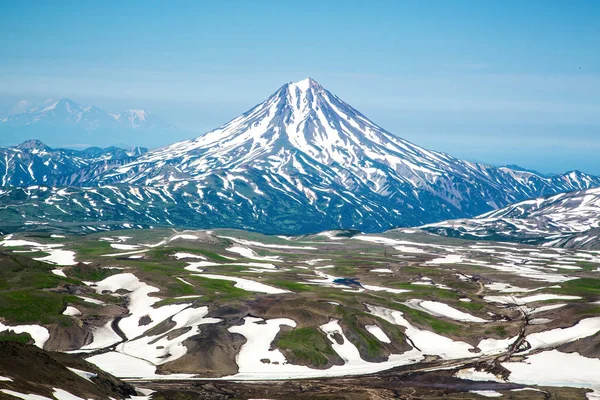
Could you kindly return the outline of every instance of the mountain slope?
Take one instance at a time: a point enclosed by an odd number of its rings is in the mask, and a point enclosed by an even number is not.
[[[45,351],[34,346],[7,341],[0,341],[0,376],[5,377],[0,382],[0,398],[13,399],[22,398],[18,394],[26,394],[25,398],[42,400],[55,398],[72,399],[128,399],[136,394],[135,388],[102,371],[94,365],[89,363],[74,355],[63,353]]]
[[[424,227],[428,231],[448,236],[482,239],[489,239],[514,240],[526,242],[543,242],[549,245],[590,248],[600,245],[600,189],[596,188],[587,190],[565,193],[524,201],[482,215],[471,219],[462,219],[431,224]]]
[[[104,149],[98,148],[90,148],[81,151],[66,149],[53,149],[38,140],[31,140],[14,147],[0,148],[0,186],[7,187],[20,187],[34,185],[68,186],[85,184],[94,176],[135,159],[148,150],[141,148],[137,148],[126,150],[114,147]]]
[[[49,126],[54,125],[58,126],[79,125],[87,128],[92,129],[101,125],[113,126],[117,126],[118,122],[107,113],[95,106],[84,107],[73,101],[68,99],[62,99],[48,105],[33,108],[25,113],[18,114],[0,119],[1,125],[14,126],[40,125]]]
[[[498,168],[457,159],[444,153],[427,150],[395,136],[381,128],[313,80],[309,78],[299,82],[286,84],[262,103],[224,125],[197,138],[129,157],[113,158],[107,163],[83,167],[78,175],[70,166],[51,166],[61,178],[48,179],[49,174],[27,174],[30,160],[5,170],[3,185],[44,185],[81,186],[64,191],[46,187],[29,190],[16,189],[6,190],[0,197],[1,212],[8,213],[3,221],[14,221],[4,230],[11,230],[24,221],[34,222],[71,223],[82,226],[93,224],[173,225],[198,228],[231,227],[281,234],[296,234],[343,228],[353,228],[368,232],[381,231],[400,226],[416,226],[450,219],[470,217],[523,200],[539,196],[600,186],[600,178],[574,171],[566,174],[547,177],[534,172],[506,167]],[[135,112],[129,115],[111,116],[135,125],[149,118],[145,113]],[[73,207],[57,214],[57,204],[40,200],[56,194],[64,200],[64,205]],[[4,164],[18,159],[7,155]]]
[[[56,145],[69,144],[73,145],[88,144],[92,146],[104,146],[108,143],[115,144],[136,145],[142,142],[150,143],[166,134],[177,132],[178,130],[150,112],[138,109],[127,110],[118,114],[111,114],[95,106],[85,107],[69,99],[62,99],[50,104],[34,108],[24,113],[0,118],[0,132],[3,144],[9,144],[21,142],[25,139],[36,139]],[[59,137],[62,142],[55,142]]]
[[[309,209],[332,216],[338,223],[321,228],[352,227],[368,230],[381,230],[400,225],[417,225],[442,219],[472,216],[521,200],[541,195],[600,186],[600,178],[576,172],[558,176],[547,177],[527,171],[493,167],[457,159],[446,154],[424,149],[391,134],[378,126],[313,80],[309,78],[302,81],[285,85],[262,103],[217,129],[195,139],[151,151],[133,162],[108,172],[95,180],[98,184],[171,185],[175,182],[197,186],[200,198],[212,191],[249,206],[266,199],[268,204],[279,204],[283,199]],[[210,204],[219,211],[226,212],[218,202]]]

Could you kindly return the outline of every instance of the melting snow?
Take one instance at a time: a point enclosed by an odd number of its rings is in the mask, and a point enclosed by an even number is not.
[[[391,341],[387,335],[383,331],[379,326],[375,325],[367,325],[366,324],[365,329],[380,341],[384,343],[391,343]]]
[[[402,312],[375,306],[368,306],[369,311],[374,315],[383,319],[393,324],[405,327],[405,334],[412,342],[416,348],[420,350],[419,353],[433,355],[437,355],[445,359],[462,358],[469,358],[474,355],[469,351],[473,347],[467,343],[456,341],[427,330],[422,330],[411,325],[403,316]]]
[[[476,394],[486,397],[502,397],[503,395],[499,392],[492,390],[472,390],[468,392]]]
[[[74,352],[102,349],[107,348],[123,340],[121,338],[113,329],[112,326],[113,321],[110,321],[105,324],[99,327],[94,327],[90,329],[92,336],[92,342],[82,347]]]
[[[111,243],[110,246],[115,249],[120,250],[135,250],[140,248],[140,246],[138,245],[123,244],[115,243]]]
[[[461,255],[453,254],[449,254],[443,257],[434,259],[426,262],[426,264],[444,264],[459,263],[463,261],[463,256]]]
[[[497,291],[505,293],[531,292],[542,289],[540,288],[532,289],[528,289],[515,286],[505,283],[495,282],[490,284],[486,284],[485,287],[490,290]]]
[[[137,339],[128,341],[117,346],[117,351],[140,359],[146,360],[155,365],[163,364],[177,359],[186,354],[187,349],[182,343],[187,339],[197,334],[200,326],[204,324],[212,324],[220,322],[220,319],[212,318],[204,318],[208,312],[208,307],[195,308],[189,307],[169,318],[176,324],[169,331],[158,335],[150,335],[141,337]],[[172,333],[190,327],[186,332],[170,339]]]
[[[75,252],[72,251],[59,249],[64,244],[45,244],[24,240],[17,239],[19,240],[12,239],[13,235],[7,235],[0,244],[0,246],[9,247],[31,247],[31,251],[38,251],[48,253],[50,254],[47,256],[34,259],[36,260],[62,266],[68,266],[77,264],[75,260]]]
[[[159,292],[159,289],[142,282],[134,275],[130,273],[124,273],[111,276],[97,283],[94,288],[99,294],[105,291],[114,292],[123,289],[128,290],[130,316],[124,318],[119,321],[119,327],[128,338],[135,338],[158,324],[167,318],[186,308],[189,304],[178,304],[166,305],[155,309],[153,305],[162,299],[150,296],[151,293]],[[139,319],[146,316],[149,317],[151,321],[148,325],[140,326]]]
[[[506,382],[504,380],[491,373],[488,372],[475,370],[474,368],[466,368],[458,371],[455,375],[458,378],[467,380],[478,381],[492,381],[502,383]]]
[[[193,374],[178,374],[162,375],[156,374],[156,366],[148,361],[114,351],[102,354],[96,355],[86,359],[86,361],[90,362],[106,372],[121,378],[129,378],[160,379],[188,379],[193,378]]]
[[[169,241],[173,241],[178,239],[189,240],[197,240],[198,238],[197,236],[186,234],[179,234],[170,238]]]
[[[87,302],[94,303],[92,304],[102,305],[107,304],[103,302],[103,301],[88,297],[78,295],[77,297],[78,297]]]
[[[325,370],[319,370],[297,365],[289,364],[281,352],[276,349],[271,349],[271,344],[280,330],[281,325],[295,327],[296,323],[292,320],[286,318],[272,319],[264,321],[260,318],[246,317],[243,325],[230,327],[229,332],[242,334],[247,340],[236,357],[240,372],[234,375],[222,379],[247,380],[271,380],[301,378],[355,375],[373,373],[392,368],[396,366],[405,365],[419,361],[423,358],[417,351],[413,350],[400,355],[391,355],[387,361],[379,363],[373,363],[362,360],[357,349],[345,336],[337,321],[333,320],[326,324],[321,326],[321,330],[327,334],[333,349],[345,361],[344,365],[331,367]],[[343,344],[338,344],[333,336],[337,332],[343,339]],[[264,358],[270,361],[267,363],[263,363]]]
[[[87,380],[91,382],[92,382],[91,378],[96,378],[97,376],[97,374],[89,372],[74,368],[68,367],[66,368],[70,370],[70,371]]]
[[[377,268],[379,269],[374,269],[370,270],[370,272],[377,273],[392,273],[394,272],[390,269],[384,268]]]
[[[599,332],[600,330],[600,317],[581,319],[576,325],[568,328],[559,328],[531,334],[526,337],[527,342],[531,345],[530,351],[543,348],[554,347],[583,338],[591,336]]]
[[[63,315],[72,316],[78,316],[82,314],[77,308],[71,306],[67,306],[65,310],[63,311]]]
[[[76,265],[77,263],[75,260],[75,252],[67,250],[45,248],[40,250],[42,251],[50,253],[47,257],[35,258],[35,260],[57,265],[66,266]]]
[[[51,272],[56,275],[58,276],[65,277],[66,279],[66,275],[62,269],[53,269]]]
[[[46,342],[50,337],[49,331],[46,328],[39,325],[22,325],[8,326],[0,322],[0,332],[8,331],[9,332],[13,332],[17,334],[27,333],[31,336],[34,341],[34,344],[38,347],[43,348]]]
[[[556,350],[551,350],[528,356],[526,360],[522,362],[505,362],[501,365],[511,371],[509,378],[511,382],[544,386],[560,386],[586,388],[593,389],[596,396],[600,396],[600,359],[585,357],[577,353],[563,353]]]
[[[484,299],[485,301],[505,304],[514,304],[521,305],[533,302],[551,300],[577,300],[582,298],[578,296],[563,295],[547,294],[537,294],[533,295],[524,297],[506,296],[485,296]]]
[[[178,260],[183,259],[199,259],[206,260],[206,258],[204,256],[195,254],[182,252],[179,252],[172,255]]]
[[[236,282],[234,286],[247,291],[263,293],[271,294],[275,294],[292,293],[289,291],[277,288],[258,282],[247,279],[235,277],[221,275],[205,274],[193,274],[197,276],[210,279],[214,279],[231,281]]]
[[[483,319],[461,311],[449,306],[449,305],[443,303],[432,301],[428,301],[416,299],[410,299],[405,304],[412,308],[423,311],[435,316],[444,317],[458,321],[482,323],[488,320]]]
[[[262,261],[281,261],[280,257],[276,256],[261,256],[251,249],[243,246],[237,245],[226,249],[227,251],[239,254],[243,257],[250,259]]]

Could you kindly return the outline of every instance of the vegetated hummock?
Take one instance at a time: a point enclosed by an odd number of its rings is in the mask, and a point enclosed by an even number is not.
[[[238,230],[217,229],[208,231],[132,230],[74,236],[41,232],[6,235],[0,242],[0,341],[32,344],[47,351],[67,352],[90,364],[77,366],[80,376],[97,373],[90,365],[123,379],[134,379],[138,385],[158,391],[153,398],[171,398],[173,389],[190,398],[220,394],[228,398],[290,394],[300,387],[349,398],[339,391],[339,378],[355,389],[356,398],[368,398],[374,393],[388,399],[395,390],[414,390],[425,397],[472,398],[483,395],[509,395],[515,398],[580,398],[593,389],[600,392],[598,338],[600,327],[600,253],[593,251],[440,237],[420,230],[393,230],[377,235],[345,231],[329,231],[307,236],[270,236]],[[26,386],[21,375],[0,362],[0,390],[51,396],[56,388],[43,383]],[[248,385],[246,381],[313,379],[327,377],[327,381],[295,381],[287,389],[266,384]],[[87,387],[80,386],[74,395],[96,398]],[[201,379],[219,379],[206,386]],[[201,382],[181,386],[181,380]],[[555,367],[569,364],[568,371]],[[438,386],[425,383],[434,379]]]
[[[334,229],[358,229],[364,232],[379,232],[398,227],[416,226],[456,218],[467,218],[534,197],[600,186],[600,178],[575,171],[561,175],[547,176],[515,167],[497,167],[461,160],[444,153],[425,149],[390,133],[311,79],[284,85],[266,100],[218,128],[196,138],[146,152],[96,149],[89,154],[50,149],[37,142],[0,150],[0,187],[0,227],[3,232],[22,230],[25,224],[69,224],[85,232],[133,227],[239,228],[267,233],[296,235]],[[59,109],[60,101],[47,114]]]

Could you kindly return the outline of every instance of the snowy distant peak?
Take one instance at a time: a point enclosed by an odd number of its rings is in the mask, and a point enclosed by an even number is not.
[[[67,98],[63,98],[63,99],[58,100],[55,104],[60,107],[70,108],[72,107],[77,109],[79,108],[83,109],[84,107],[76,102],[72,100]]]
[[[144,109],[129,109],[118,114],[109,114],[112,118],[121,125],[133,129],[151,129],[160,130],[166,132],[175,130],[175,128],[154,114]]]
[[[36,122],[45,117],[48,118],[58,119],[73,123],[79,122],[83,115],[89,111],[77,103],[67,99],[61,99],[39,110],[35,109],[25,114],[33,114],[34,122]]]
[[[127,149],[126,148],[126,153],[128,156],[135,157],[142,155],[148,151],[148,149],[147,148],[136,146],[138,147],[134,147]]]
[[[596,187],[598,185],[594,182],[594,178],[578,170],[573,170],[575,171],[570,171],[564,174],[559,176],[565,182],[579,188],[584,189]]]
[[[129,109],[120,114],[116,115],[115,118],[116,120],[133,128],[138,128],[144,125],[150,119],[151,113],[145,110],[141,109]]]
[[[65,109],[83,109],[83,107],[77,103],[69,99],[64,98],[66,99],[61,99],[54,102],[44,107],[39,111],[42,112],[47,112],[56,109],[64,108]],[[35,108],[30,111],[34,112],[39,110],[39,108]]]
[[[127,110],[127,111],[131,116],[136,118],[142,121],[145,121],[146,119],[150,114],[148,111],[141,109],[129,109],[131,110]]]
[[[98,117],[103,118],[106,114],[104,111],[94,106],[85,107],[69,99],[62,99],[34,108],[24,113],[6,117],[3,123],[18,125],[53,124],[61,123],[72,124],[80,123],[85,124],[89,122],[98,120]]]
[[[301,80],[297,81],[296,82],[292,81],[287,84],[287,86],[294,87],[302,87],[306,88],[303,90],[306,90],[310,85],[319,86],[320,88],[320,84],[310,77],[308,77]]]
[[[285,85],[268,99],[267,102],[272,98],[277,98],[281,100],[285,100],[291,106],[297,109],[308,108],[315,108],[320,105],[321,102],[329,102],[333,97],[339,101],[341,100],[332,94],[312,78],[306,78],[296,82],[291,82]]]
[[[370,121],[356,110],[326,90],[314,80],[308,78],[302,81],[289,83],[283,86],[267,99],[250,110],[215,130],[201,136],[191,142],[177,143],[164,149],[160,149],[152,154],[158,157],[175,158],[188,152],[202,150],[230,166],[234,163],[240,165],[250,163],[262,158],[271,156],[271,162],[275,162],[276,157],[282,165],[291,160],[293,154],[302,155],[328,165],[336,163],[340,165],[366,163],[370,156],[374,156],[386,164],[390,159],[386,154],[394,151],[404,153],[407,146],[395,144],[403,141],[390,135]],[[402,161],[397,158],[391,162],[398,163]],[[369,155],[365,154],[365,150],[371,150]]]
[[[118,114],[111,114],[94,105],[84,106],[65,98],[36,107],[24,113],[10,116],[0,119],[0,124],[13,126],[50,125],[59,126],[63,124],[70,126],[79,126],[87,130],[106,129],[131,128],[172,130],[174,128],[148,111],[141,109],[130,109]]]
[[[355,109],[325,89],[310,77],[306,79],[284,85],[266,100],[223,126],[198,138],[196,142],[198,147],[205,148],[220,143],[219,147],[223,148],[227,147],[226,143],[231,139],[231,144],[244,142],[246,151],[254,155],[283,148],[289,151],[299,151],[322,162],[329,164],[333,163],[358,162],[364,147],[380,146],[391,147],[391,151],[405,152],[391,141],[402,141],[390,135],[365,117]]]
[[[288,90],[293,91],[307,92],[308,90],[312,89],[316,91],[321,91],[325,89],[317,82],[313,78],[308,77],[304,79],[296,82],[291,82],[283,86],[288,88]]]

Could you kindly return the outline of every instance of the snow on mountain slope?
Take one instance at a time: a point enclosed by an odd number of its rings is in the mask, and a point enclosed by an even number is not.
[[[35,185],[41,184],[46,185],[67,186],[84,184],[94,176],[119,165],[129,162],[148,150],[141,148],[137,148],[126,150],[114,147],[104,149],[98,148],[90,148],[81,151],[66,149],[53,149],[38,140],[29,140],[17,146],[6,148],[0,148],[0,186],[7,187],[13,187]]]
[[[46,168],[36,168],[22,149],[5,151],[0,154],[0,177],[4,186],[44,185],[49,187],[33,190],[12,189],[0,196],[0,206],[18,207],[24,221],[39,221],[39,214],[57,223],[121,222],[142,225],[177,225],[196,228],[231,227],[281,234],[313,233],[326,230],[355,228],[366,232],[381,231],[400,226],[417,226],[449,219],[470,217],[523,200],[540,196],[600,186],[600,178],[576,172],[548,177],[529,171],[507,167],[498,168],[457,159],[444,153],[424,149],[389,133],[308,77],[300,82],[286,84],[262,103],[224,125],[193,140],[183,141],[142,154],[132,154],[127,157],[111,157],[110,161],[87,164],[77,161],[73,166],[55,154],[40,161]],[[78,202],[84,205],[55,215],[58,206],[40,201],[49,193],[61,190],[53,186],[79,186],[68,191]],[[152,124],[152,115],[139,109],[108,117],[133,126],[143,123]],[[144,207],[145,198],[138,193],[147,193],[154,202],[151,215]],[[68,103],[72,118],[83,118],[84,111]],[[57,111],[58,103],[45,108],[44,115]],[[19,219],[12,214],[5,217],[16,225]],[[35,209],[25,208],[31,201],[39,203]],[[101,193],[108,201],[96,201],[97,193]],[[38,151],[34,158],[46,154]],[[124,207],[111,208],[114,203]],[[160,197],[151,193],[163,193]]]
[[[116,121],[107,113],[95,106],[84,107],[75,102],[68,99],[62,99],[48,105],[34,108],[24,113],[19,114],[7,117],[1,123],[12,126],[35,125],[79,125],[91,128],[104,124],[116,126]]]
[[[142,128],[150,125],[168,127],[166,123],[147,111],[139,109],[133,109],[127,110],[119,114],[110,114],[95,106],[91,106],[85,107],[69,99],[62,99],[47,105],[34,108],[24,113],[14,115],[2,118],[0,124],[4,124],[12,126],[29,125],[78,125],[90,129],[95,129],[101,127],[120,127],[124,126],[132,128]]]
[[[177,143],[150,152],[128,164],[108,172],[96,180],[100,185],[117,183],[149,186],[178,184],[195,186],[201,198],[210,193],[220,193],[219,197],[233,199],[233,203],[251,205],[259,203],[286,207],[282,203],[300,203],[303,208],[330,215],[334,221],[320,228],[355,227],[368,230],[380,230],[400,225],[417,225],[442,219],[476,215],[521,200],[545,194],[586,188],[600,185],[600,179],[577,172],[562,176],[546,177],[531,172],[489,166],[460,160],[443,153],[424,149],[389,133],[308,77],[300,82],[286,84],[262,103],[224,125],[195,139]],[[223,210],[222,202],[210,203],[218,210]],[[301,219],[309,214],[294,216]]]
[[[426,230],[445,235],[462,237],[544,242],[549,245],[590,248],[600,243],[600,188],[586,190],[560,194],[528,200],[486,213],[475,218],[446,221],[424,226]]]

